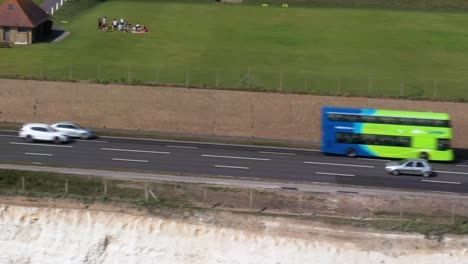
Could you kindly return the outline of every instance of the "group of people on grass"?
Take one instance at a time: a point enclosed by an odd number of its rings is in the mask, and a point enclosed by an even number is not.
[[[125,19],[121,18],[118,20],[114,18],[112,21],[109,21],[105,15],[104,17],[100,18],[98,18],[98,29],[102,31],[112,31],[110,30],[135,33],[148,33],[151,31],[144,25],[142,26],[138,23],[133,26],[132,25],[129,21],[125,21]]]

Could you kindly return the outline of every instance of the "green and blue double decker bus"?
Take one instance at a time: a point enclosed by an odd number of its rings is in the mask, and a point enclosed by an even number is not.
[[[351,157],[358,156],[393,158],[420,158],[439,161],[452,161],[455,157],[450,145],[452,137],[452,131],[449,114],[443,113],[402,111],[371,109],[366,109],[331,107],[323,107],[322,112],[322,142],[321,151],[328,154],[346,155]]]

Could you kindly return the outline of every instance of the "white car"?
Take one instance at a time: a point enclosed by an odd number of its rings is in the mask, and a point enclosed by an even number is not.
[[[53,124],[52,123],[51,127],[58,131],[59,131],[68,136],[77,138],[86,139],[94,138],[95,136],[94,132],[91,130],[80,127],[78,124],[71,122],[58,122]]]
[[[62,133],[54,129],[47,124],[39,123],[29,123],[23,125],[19,132],[19,137],[23,138],[26,142],[31,143],[35,141],[49,141],[53,142],[57,144],[68,142],[70,141],[70,138]]]

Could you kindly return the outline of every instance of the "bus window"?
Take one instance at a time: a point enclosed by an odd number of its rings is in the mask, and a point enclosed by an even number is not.
[[[362,122],[367,123],[377,123],[377,118],[374,116],[363,116],[361,117],[362,121]]]
[[[450,149],[450,140],[446,139],[437,139],[437,149],[440,150],[445,150]]]

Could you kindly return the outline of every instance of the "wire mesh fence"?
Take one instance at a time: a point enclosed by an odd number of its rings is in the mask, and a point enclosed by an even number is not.
[[[464,219],[468,216],[467,201],[462,200],[458,201],[434,198],[422,197],[404,197],[396,195],[391,197],[382,198],[348,193],[316,193],[300,192],[292,190],[273,190],[197,184],[153,182],[143,181],[107,179],[89,176],[61,175],[50,173],[27,173],[16,171],[7,171],[0,174],[0,195],[22,195],[40,197],[69,197],[84,200],[105,200],[149,204],[166,207],[191,208],[205,208],[236,211],[285,215],[354,219],[411,221],[415,220],[424,222],[452,224],[459,219]]]
[[[272,72],[256,70],[251,68],[226,70],[226,69],[201,70],[196,67],[188,67],[136,65],[132,64],[126,65],[115,64],[109,65],[98,64],[94,65],[76,64],[35,65],[31,64],[18,69],[7,65],[0,65],[0,78],[16,78],[46,80],[73,81],[88,81],[106,84],[110,83],[140,85],[160,85],[186,87],[195,87],[246,90],[326,95],[375,97],[383,98],[387,97],[417,99],[445,100],[456,101],[468,101],[468,84],[461,81],[453,80],[423,79],[419,80],[388,77],[376,77],[368,75],[356,76],[341,76],[332,74],[316,73]]]

